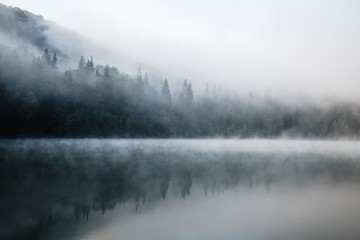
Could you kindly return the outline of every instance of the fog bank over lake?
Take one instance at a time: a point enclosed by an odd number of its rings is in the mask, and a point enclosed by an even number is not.
[[[0,240],[292,240],[360,240],[360,67],[360,0],[329,1],[243,0],[205,1],[127,0],[117,1],[113,0],[91,1],[0,0]]]
[[[356,224],[360,219],[360,212],[357,207],[360,194],[360,142],[350,141],[265,140],[261,139],[239,140],[208,139],[204,140],[108,139],[60,139],[22,140],[0,140],[0,181],[1,199],[0,236],[5,239],[61,239],[164,239],[300,239],[358,239],[360,233]]]

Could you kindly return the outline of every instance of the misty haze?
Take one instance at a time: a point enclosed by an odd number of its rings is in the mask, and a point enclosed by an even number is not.
[[[359,222],[360,218],[360,117],[359,78],[360,4],[355,0],[333,1],[263,1],[221,1],[105,0],[100,3],[89,1],[0,0],[0,239],[69,240],[121,239],[136,240],[174,239],[277,240],[356,240],[360,238]]]

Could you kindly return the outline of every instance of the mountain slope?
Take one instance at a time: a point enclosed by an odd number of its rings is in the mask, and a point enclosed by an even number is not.
[[[58,57],[63,59],[60,66],[64,69],[68,68],[75,63],[73,59],[77,59],[86,53],[107,55],[99,46],[97,46],[74,31],[63,28],[53,22],[46,20],[40,15],[35,15],[29,11],[23,10],[17,7],[8,7],[0,3],[0,46],[11,48],[16,48],[20,46],[38,55],[46,48],[57,53]]]
[[[164,80],[162,86],[155,84],[152,77],[139,71],[135,77],[121,72],[117,68],[98,64],[97,54],[93,59],[87,50],[87,58],[80,57],[84,52],[80,46],[83,42],[77,35],[25,10],[0,5],[0,137],[205,137],[224,136],[251,137],[255,136],[266,137],[278,137],[284,134],[290,136],[319,137],[360,136],[360,104],[337,104],[325,109],[310,105],[302,108],[291,108],[269,98],[265,101],[258,100],[253,96],[249,99],[242,99],[234,94],[211,91],[206,87],[202,96],[193,91],[191,81],[184,80],[178,90],[174,89],[170,82]],[[66,63],[69,68],[63,68]]]

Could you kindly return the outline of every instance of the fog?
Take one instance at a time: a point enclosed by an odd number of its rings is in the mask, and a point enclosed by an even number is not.
[[[168,77],[171,81],[187,78],[198,85],[222,85],[226,88],[235,89],[243,95],[253,91],[256,96],[264,96],[269,89],[275,97],[286,97],[298,100],[307,97],[319,98],[330,97],[349,100],[358,100],[357,90],[359,86],[358,80],[360,73],[356,64],[360,49],[357,44],[360,40],[359,30],[360,20],[358,15],[360,4],[355,0],[337,1],[288,1],[278,0],[269,2],[260,0],[252,1],[165,1],[161,0],[151,1],[119,1],[106,0],[98,2],[64,0],[59,2],[41,1],[2,0],[4,4],[15,6],[43,15],[45,19],[51,20],[64,27],[80,33],[98,45],[104,47],[113,56],[111,64],[119,67],[123,64],[129,70],[135,72],[138,66],[145,66],[155,73]]]
[[[360,138],[359,70],[357,64],[359,53],[359,4],[355,1],[263,1],[180,1],[105,1],[100,2],[76,1],[49,2],[36,1],[2,1],[17,8],[0,5],[0,194],[0,239],[174,239],[347,239],[359,239],[360,212],[358,207],[360,174]]]
[[[311,141],[251,140],[114,140],[85,139],[79,140],[21,139],[0,141],[0,192],[5,196],[0,199],[0,235],[1,239],[163,239],[300,239],[343,239],[350,240],[359,238],[358,222],[360,217],[358,205],[359,193],[359,142],[339,141]]]

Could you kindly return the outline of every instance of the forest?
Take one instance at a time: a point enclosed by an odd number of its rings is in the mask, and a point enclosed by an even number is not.
[[[237,137],[241,138],[256,137],[274,138],[283,136],[293,138],[301,137],[314,138],[357,138],[360,134],[360,104],[335,101],[326,105],[314,104],[288,104],[286,99],[277,99],[270,95],[264,97],[252,93],[250,89],[240,89],[244,92],[249,92],[248,96],[238,96],[239,89],[225,90],[226,86],[209,86],[203,79],[204,86],[192,86],[192,79],[160,79],[144,72],[140,68],[136,74],[130,74],[120,68],[95,63],[97,58],[81,48],[81,42],[74,33],[63,29],[46,20],[41,15],[35,15],[27,11],[0,4],[0,30],[3,35],[0,39],[0,138],[40,137],[57,138],[111,137],[116,138],[182,138]],[[48,32],[58,32],[51,37]]]
[[[192,138],[215,137],[264,137],[271,138],[285,136],[289,137],[330,138],[348,137],[355,138],[360,134],[360,104],[340,103],[325,107],[314,105],[294,107],[284,104],[270,97],[260,101],[252,93],[246,98],[241,98],[236,94],[226,91],[219,91],[206,85],[202,93],[193,92],[191,81],[183,80],[180,89],[171,86],[165,77],[161,86],[151,81],[150,77],[139,69],[137,74],[132,75],[120,72],[116,67],[97,65],[92,57],[86,58],[79,56],[78,65],[65,71],[59,70],[57,52],[46,48],[40,56],[34,56],[25,48],[12,49],[1,45],[0,59],[0,138],[29,137],[69,137],[73,138],[96,137],[141,138]]]

